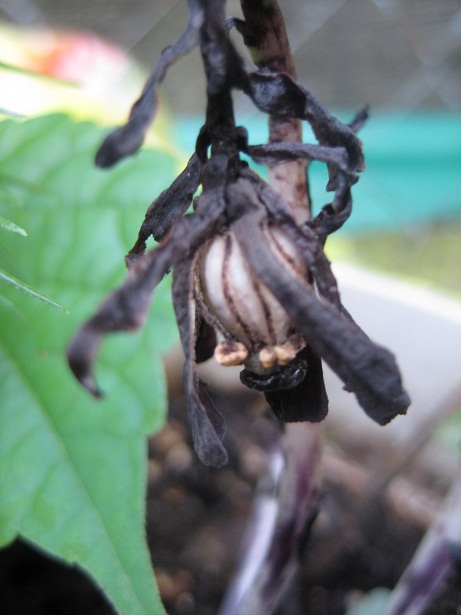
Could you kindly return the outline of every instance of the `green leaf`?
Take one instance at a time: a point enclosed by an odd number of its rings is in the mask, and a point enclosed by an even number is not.
[[[164,281],[155,294],[151,316],[142,332],[109,337],[102,348],[97,369],[98,379],[108,395],[101,403],[92,399],[74,382],[65,362],[65,348],[74,331],[109,291],[126,277],[123,256],[132,245],[148,204],[173,179],[180,161],[160,151],[146,151],[109,172],[93,168],[92,159],[103,134],[90,123],[76,123],[65,116],[55,114],[21,123],[9,119],[0,124],[0,173],[41,186],[41,191],[25,193],[23,206],[29,233],[27,242],[18,241],[11,233],[5,234],[4,248],[23,278],[70,309],[69,314],[51,309],[6,285],[5,297],[18,309],[9,309],[0,304],[0,464],[0,542],[5,545],[20,533],[47,551],[87,569],[122,615],[155,615],[164,613],[152,573],[144,533],[144,503],[146,483],[146,435],[163,426],[166,408],[166,397],[161,354],[178,339],[170,301],[168,280]]]

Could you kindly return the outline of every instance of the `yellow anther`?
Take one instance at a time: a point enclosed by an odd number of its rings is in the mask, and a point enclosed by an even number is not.
[[[225,341],[216,346],[214,351],[214,355],[218,363],[223,366],[235,366],[243,364],[249,354],[246,348],[242,343],[233,341]]]
[[[259,354],[259,359],[262,365],[266,369],[270,369],[276,364],[277,360],[277,355],[274,348],[263,348]]]
[[[274,350],[276,354],[279,365],[286,365],[290,363],[295,357],[296,353],[293,347],[289,347],[275,346]]]

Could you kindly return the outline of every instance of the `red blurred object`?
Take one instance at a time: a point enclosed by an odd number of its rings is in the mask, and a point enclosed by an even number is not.
[[[104,76],[122,71],[128,66],[128,60],[126,55],[121,49],[89,32],[60,31],[39,33],[27,54],[28,68],[42,74],[77,83],[83,86],[90,85]]]

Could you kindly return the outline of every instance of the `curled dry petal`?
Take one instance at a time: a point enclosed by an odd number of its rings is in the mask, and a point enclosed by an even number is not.
[[[258,199],[267,211],[270,219],[282,227],[298,248],[297,254],[299,258],[305,261],[305,268],[314,278],[319,293],[339,309],[341,305],[336,280],[331,270],[330,263],[323,250],[323,246],[317,235],[308,223],[298,226],[293,217],[290,209],[277,193],[265,182],[248,168],[242,172],[250,181],[256,193],[253,198]]]
[[[197,44],[198,33],[203,23],[203,11],[201,7],[201,3],[196,0],[188,0],[190,16],[189,22],[185,31],[174,44],[164,49],[152,74],[147,81],[140,96],[131,109],[128,121],[125,125],[110,133],[97,152],[95,160],[97,166],[105,168],[113,165],[121,159],[137,151],[141,146],[144,140],[146,132],[152,122],[157,109],[157,93],[158,87],[163,80],[169,67],[193,49]]]
[[[308,344],[298,355],[300,359],[304,361],[306,368],[305,377],[295,387],[284,390],[265,392],[265,397],[277,418],[281,421],[290,423],[303,421],[320,422],[325,418],[328,412],[328,399],[324,382],[322,364],[320,358]]]
[[[67,350],[67,358],[72,371],[83,386],[96,396],[102,395],[94,381],[92,365],[104,335],[112,332],[136,329],[142,324],[149,308],[153,291],[164,276],[176,262],[201,245],[203,239],[215,231],[224,210],[224,202],[222,196],[222,188],[220,180],[227,167],[227,157],[219,156],[208,162],[203,172],[203,181],[209,190],[203,197],[205,212],[181,218],[170,233],[158,247],[153,249],[140,259],[131,269],[125,283],[102,303],[95,315],[85,322],[74,336]]]
[[[360,141],[350,127],[342,123],[325,109],[322,106],[311,92],[299,84],[288,75],[284,73],[274,73],[261,71],[248,76],[247,92],[259,109],[269,114],[291,117],[309,121],[314,133],[320,144],[332,147],[344,147],[348,152],[351,171],[361,171],[364,167],[364,161]]]
[[[189,256],[177,263],[174,270],[172,292],[174,307],[182,345],[185,354],[184,385],[188,408],[189,422],[196,452],[204,464],[219,467],[227,462],[227,454],[221,443],[225,432],[225,425],[222,416],[216,409],[204,386],[200,381],[195,370],[195,327],[193,293],[195,281],[194,269],[197,256]]]
[[[258,212],[249,214],[235,223],[236,233],[245,256],[252,269],[274,295],[285,307],[288,314],[298,325],[305,338],[309,340],[313,350],[326,361],[344,382],[348,390],[354,392],[361,406],[370,417],[381,425],[386,424],[398,414],[405,414],[411,400],[403,389],[399,371],[393,355],[386,349],[372,342],[355,323],[327,303],[320,301],[311,290],[307,292],[299,283],[264,246],[264,234],[261,228],[261,216]]]
[[[199,186],[201,165],[196,154],[194,152],[183,172],[176,178],[172,184],[159,195],[149,207],[142,224],[135,244],[126,257],[126,265],[130,268],[145,251],[147,239],[151,236],[157,241],[161,241],[172,227],[188,209],[192,201],[193,196]]]
[[[170,241],[156,251],[154,260],[150,253],[144,261],[131,271],[123,285],[113,293],[100,305],[96,314],[85,322],[74,336],[67,350],[67,358],[72,371],[80,383],[97,398],[103,395],[97,385],[93,373],[93,364],[104,335],[118,331],[124,331],[137,329],[145,319],[150,303],[153,290],[167,272],[169,268],[174,255],[173,245]]]
[[[311,161],[315,160],[333,164],[344,172],[348,172],[348,159],[346,150],[342,147],[331,147],[294,143],[277,142],[264,145],[257,145],[248,147],[248,153],[254,161],[260,164],[274,165],[292,160],[304,159],[307,161]]]

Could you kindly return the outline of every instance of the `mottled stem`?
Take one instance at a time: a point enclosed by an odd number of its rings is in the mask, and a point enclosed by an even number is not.
[[[241,5],[245,20],[245,40],[254,61],[258,68],[263,68],[288,74],[295,79],[296,71],[282,14],[276,0],[241,0]],[[269,170],[269,183],[282,197],[289,205],[297,221],[302,222],[310,216],[310,202],[305,163],[301,160],[276,165]],[[293,118],[277,116],[269,116],[269,142],[278,142],[282,141],[298,143],[302,143],[302,128],[301,121]]]
[[[283,438],[271,453],[267,471],[261,480],[253,506],[252,518],[244,543],[244,554],[241,565],[220,609],[219,615],[270,615],[275,611],[297,568],[300,555],[317,511],[317,476],[321,451],[318,424],[303,423],[299,424],[288,424]]]
[[[436,520],[426,534],[417,551],[393,592],[383,615],[424,615],[429,604],[433,601],[444,582],[459,560],[461,549],[461,470],[460,470],[446,497]]]

